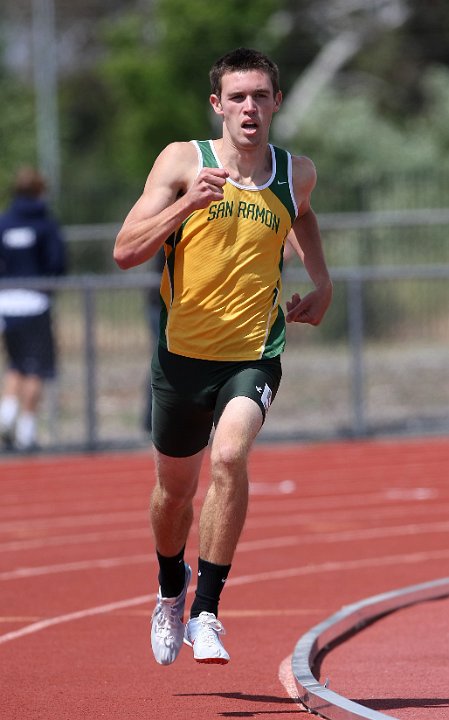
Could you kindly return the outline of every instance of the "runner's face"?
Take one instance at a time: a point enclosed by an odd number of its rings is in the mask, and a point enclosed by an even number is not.
[[[264,72],[256,70],[227,73],[222,77],[222,86],[221,97],[211,95],[210,100],[215,112],[224,118],[224,135],[226,131],[237,146],[251,146],[267,142],[269,130],[273,114],[279,109],[282,97],[280,92],[274,96],[270,77]]]

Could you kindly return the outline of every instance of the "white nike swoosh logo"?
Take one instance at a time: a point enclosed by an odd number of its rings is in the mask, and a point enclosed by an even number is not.
[[[287,183],[287,181],[279,181],[278,179],[278,185],[288,184]]]

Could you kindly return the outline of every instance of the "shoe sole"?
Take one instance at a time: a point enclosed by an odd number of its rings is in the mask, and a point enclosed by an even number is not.
[[[224,665],[229,663],[230,658],[213,657],[209,658],[197,658],[194,653],[194,659],[197,663],[202,664],[213,664]],[[184,636],[184,643],[190,647],[194,649],[194,645]]]
[[[195,658],[194,656],[194,659],[197,663],[202,664],[209,664],[224,665],[228,664],[229,660],[224,658]]]

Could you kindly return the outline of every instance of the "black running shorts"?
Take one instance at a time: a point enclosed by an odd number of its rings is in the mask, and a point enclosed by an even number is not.
[[[259,405],[264,420],[267,411],[278,390],[282,374],[280,357],[250,361],[212,361],[189,358],[174,354],[159,346],[155,351],[152,362],[152,437],[154,446],[163,454],[174,457],[187,457],[195,454],[207,446],[213,425],[217,423],[226,405],[232,398],[242,396],[251,398]]]
[[[56,360],[55,345],[52,327],[50,311],[46,310],[41,315],[21,317],[5,317],[5,326],[3,332],[4,341],[9,367],[26,376],[33,375],[45,379],[52,379],[55,375],[55,366]]]

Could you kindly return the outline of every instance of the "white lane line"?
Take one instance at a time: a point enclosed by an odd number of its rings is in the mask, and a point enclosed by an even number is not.
[[[291,497],[287,500],[278,500],[274,499],[265,502],[256,498],[252,503],[249,521],[264,523],[272,517],[275,511],[290,510],[289,514],[283,512],[282,517],[290,515],[301,518],[311,510],[321,512],[340,510],[345,511],[353,507],[360,507],[360,511],[368,509],[372,506],[383,505],[387,502],[403,509],[409,503],[415,506],[437,497],[438,493],[428,488],[416,488],[406,491],[396,490],[370,493],[309,498]],[[124,522],[147,519],[147,512],[139,509],[123,511],[100,512],[107,502],[100,501],[89,507],[98,507],[99,512],[66,516],[32,517],[6,520],[2,520],[1,525],[2,533],[27,530],[31,528],[46,529],[61,527],[83,526],[97,523],[102,525],[117,521]],[[290,494],[294,483],[290,479],[276,483],[250,483],[251,491],[256,495],[264,495],[285,496]],[[263,516],[261,512],[265,507],[269,517]],[[297,513],[291,512],[297,508]],[[79,508],[84,508],[85,504]]]
[[[251,576],[243,576],[229,579],[226,584],[228,586],[236,586],[255,582],[279,580],[301,576],[316,574],[327,572],[338,572],[398,565],[407,564],[425,563],[431,561],[449,558],[449,549],[437,551],[423,552],[373,558],[365,558],[356,560],[342,561],[330,561],[319,564],[312,564],[301,567],[289,568],[281,570],[269,571]]]
[[[262,498],[253,501],[252,507],[259,513],[265,511],[270,514],[283,508],[288,509],[296,506],[303,511],[342,508],[377,505],[412,504],[419,504],[440,498],[440,492],[433,488],[416,487],[407,489],[386,488],[381,491],[357,493],[352,492],[346,493],[332,493],[311,497],[304,497],[299,493],[292,498],[278,498],[266,500]]]
[[[117,521],[117,515],[124,522],[138,519],[145,522],[144,528],[130,528],[119,530],[84,533],[62,536],[38,538],[23,540],[8,540],[0,543],[0,552],[17,551],[75,542],[95,542],[102,539],[115,538],[119,540],[123,537],[136,537],[149,536],[149,529],[147,513],[135,513],[115,514],[104,516],[93,516],[83,517],[80,522],[76,521],[65,523],[61,518],[58,522],[58,527],[94,524],[97,523],[102,525]],[[254,517],[249,515],[245,525],[246,530],[262,527],[310,526],[328,520],[338,522],[353,518],[353,513],[344,511],[335,512],[331,514],[317,513],[312,517],[298,511],[297,513],[287,513],[277,516]],[[393,516],[411,515],[411,510],[401,506],[396,508],[383,508],[378,517],[384,519]],[[415,528],[424,527],[424,533],[430,527],[430,523],[418,524],[417,522],[412,525],[403,525],[397,527],[412,527],[415,533]],[[439,504],[436,509],[439,514],[447,514],[449,510],[449,504]],[[349,533],[364,533],[377,532],[376,528],[358,531],[348,531],[347,539],[352,539]],[[30,531],[30,524],[21,521],[20,526],[13,529]],[[445,532],[444,521],[435,521],[432,526]],[[314,537],[317,542],[321,538],[325,541],[329,534],[317,533]],[[53,525],[47,525],[42,521],[38,529],[42,531],[50,529]],[[414,505],[413,515],[421,514]],[[362,509],[357,514],[357,521],[362,517]],[[365,509],[366,513],[372,515],[372,509]],[[420,508],[423,512],[428,513],[428,508]],[[196,532],[195,526],[191,531]],[[4,524],[0,527],[3,531]],[[395,534],[394,527],[392,531]]]
[[[366,540],[396,537],[407,537],[422,534],[440,534],[449,532],[449,522],[442,523],[429,523],[421,525],[414,524],[387,528],[371,528],[354,531],[346,531],[305,535],[295,535],[251,541],[242,541],[237,549],[237,553],[276,549],[276,548],[302,546],[309,544],[317,545],[326,543],[349,542],[356,540]],[[90,570],[94,568],[105,569],[127,565],[134,565],[154,562],[154,556],[146,554],[135,554],[137,555],[102,558],[43,566],[23,567],[0,573],[0,582],[22,579],[30,577],[76,571]],[[100,535],[97,540],[102,539]]]
[[[41,549],[41,548],[54,546],[87,544],[90,543],[122,541],[132,539],[151,538],[151,534],[149,523],[146,523],[144,527],[139,528],[108,531],[92,532],[68,535],[46,537],[29,540],[16,540],[0,543],[0,552],[19,552],[25,550]]]
[[[63,615],[50,618],[36,622],[0,636],[0,644],[4,644],[22,637],[33,634],[46,629],[50,627],[85,618],[139,605],[155,600],[156,593],[150,595],[142,596],[122,601],[119,601],[74,612]]]
[[[242,541],[236,551],[245,551],[274,548],[279,546],[299,544],[303,545],[310,544],[316,545],[329,543],[346,542],[352,542],[356,540],[386,539],[393,537],[404,537],[422,534],[443,534],[449,532],[449,520],[444,522],[416,523],[405,525],[365,528],[354,530],[345,530],[330,532],[320,532],[303,535],[290,536],[268,539],[261,541]]]
[[[368,558],[346,561],[334,561],[300,567],[288,568],[231,578],[227,582],[227,587],[277,580],[281,581],[290,578],[315,574],[338,572],[407,564],[425,563],[435,560],[449,559],[449,550],[444,551],[422,552],[385,557],[383,558]],[[90,616],[112,612],[116,610],[136,606],[155,600],[156,594],[152,594],[129,599],[90,608],[40,621],[0,636],[0,644],[2,644],[45,629],[52,626],[86,618]]]
[[[291,524],[308,526],[322,522],[354,521],[354,516],[358,522],[366,517],[370,521],[373,517],[373,507],[369,503],[363,506],[358,507],[356,511],[353,509],[319,510],[309,513],[298,508],[297,512],[259,516],[250,514],[245,524],[245,528],[273,527],[280,524],[284,525]],[[449,503],[436,503],[432,507],[415,504],[411,506],[399,505],[386,507],[385,505],[376,507],[376,518],[385,519],[391,517],[417,517],[431,513],[446,516],[449,511]],[[273,508],[273,513],[278,512],[277,508]]]
[[[155,560],[151,555],[142,555],[126,556],[110,558],[105,558],[44,566],[35,567],[21,568],[11,571],[0,573],[0,581],[6,581],[59,573],[97,569],[108,569],[126,565],[126,566],[146,563],[150,563]]]
[[[77,516],[73,515],[62,517],[21,519],[21,520],[2,522],[1,527],[1,532],[12,531],[25,531],[29,532],[31,528],[47,529],[57,527],[64,527],[83,526],[93,524],[103,525],[113,523],[121,523],[148,519],[148,513],[142,510],[136,511],[116,512]]]
[[[128,510],[140,509],[142,505],[142,496],[129,494],[121,496],[117,495],[112,498],[108,497],[91,500],[79,501],[79,494],[72,497],[67,496],[47,502],[27,502],[8,505],[2,494],[2,501],[3,505],[0,509],[0,515],[1,521],[19,522],[39,520],[43,517],[47,516],[51,518],[70,509],[71,515],[86,513],[98,513],[118,510],[123,511],[125,506]]]
[[[250,495],[288,495],[294,493],[297,488],[297,483],[292,480],[287,479],[277,482],[249,482],[249,491]]]

